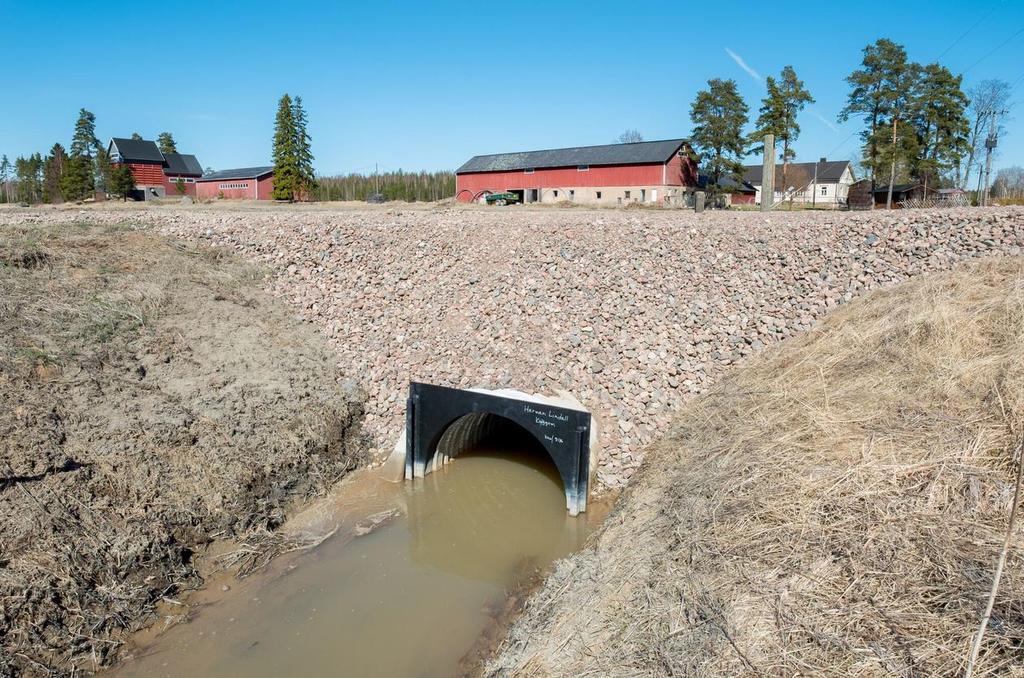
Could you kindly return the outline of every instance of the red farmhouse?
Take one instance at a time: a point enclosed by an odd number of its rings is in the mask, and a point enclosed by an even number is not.
[[[197,183],[197,196],[201,199],[223,198],[236,199],[272,200],[274,173],[274,166],[257,167],[233,169],[214,172],[201,177]]]
[[[149,140],[135,139],[113,138],[108,146],[108,151],[112,164],[117,165],[127,164],[131,168],[136,184],[137,199],[182,195],[178,187],[180,183],[185,195],[195,196],[196,192],[195,182],[203,173],[201,166],[194,155],[174,153],[162,154],[155,142]]]
[[[456,199],[462,202],[476,201],[491,193],[510,192],[518,194],[522,201],[549,203],[564,201],[612,205],[634,202],[655,203],[679,203],[685,194],[697,186],[697,169],[688,143],[682,139],[475,156],[456,171]]]

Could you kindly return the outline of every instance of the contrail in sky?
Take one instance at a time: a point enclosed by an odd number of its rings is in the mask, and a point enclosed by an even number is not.
[[[764,81],[761,75],[746,63],[742,57],[730,49],[726,47],[725,50],[730,57],[749,75],[759,83],[763,85]]]
[[[812,109],[808,109],[809,113],[820,120],[824,124],[830,128],[833,132],[840,132],[839,128],[828,119],[816,111]]]

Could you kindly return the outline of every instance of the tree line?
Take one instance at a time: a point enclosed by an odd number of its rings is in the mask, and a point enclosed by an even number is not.
[[[984,138],[996,129],[995,112],[1009,108],[1010,85],[1000,80],[985,80],[965,94],[962,88],[962,78],[937,62],[923,65],[909,60],[905,47],[887,39],[880,39],[863,49],[862,63],[845,79],[850,88],[846,105],[838,116],[841,123],[853,118],[862,120],[860,163],[874,187],[887,186],[890,200],[895,183],[912,182],[931,188],[954,186],[968,190],[973,171],[977,171],[980,185]],[[764,135],[773,134],[778,144],[783,187],[788,187],[787,166],[795,156],[792,146],[801,132],[796,116],[814,100],[791,65],[785,67],[778,78],[767,77],[766,90],[752,134],[744,134],[749,122],[749,109],[734,80],[710,79],[706,90],[699,91],[689,111],[693,127],[691,141],[712,194],[726,192],[742,181],[744,156],[762,153]]]
[[[107,149],[96,135],[96,116],[82,107],[79,112],[72,135],[70,145],[67,149],[59,142],[54,144],[45,156],[38,152],[25,157],[17,157],[12,163],[6,154],[0,156],[0,202],[53,203],[81,200],[100,193],[126,198],[135,187],[135,180],[128,165],[112,166]],[[158,136],[158,145],[163,153],[177,152],[173,136],[167,131]],[[138,133],[133,133],[132,139],[142,139]]]
[[[433,171],[407,172],[400,170],[370,176],[354,173],[340,176],[320,177],[318,181],[320,189],[316,197],[321,200],[370,200],[377,194],[385,201],[404,201],[409,202],[434,201],[452,197],[455,193],[455,174],[451,171]]]

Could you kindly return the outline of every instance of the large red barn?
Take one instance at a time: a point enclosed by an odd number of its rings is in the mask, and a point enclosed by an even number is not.
[[[162,153],[156,143],[150,140],[138,139],[113,138],[108,146],[108,153],[114,166],[125,164],[129,166],[135,179],[138,197],[145,199],[152,197],[176,196],[182,194],[178,187],[180,182],[184,195],[196,196],[195,182],[203,173],[202,167],[194,155],[175,153]]]
[[[456,171],[456,199],[462,202],[476,201],[491,193],[514,192],[524,202],[551,203],[565,201],[593,204],[621,205],[632,202],[678,204],[686,193],[695,189],[698,183],[696,163],[688,143],[684,139],[667,140],[475,156]]]

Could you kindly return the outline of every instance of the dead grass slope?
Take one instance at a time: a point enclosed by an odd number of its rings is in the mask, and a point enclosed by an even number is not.
[[[148,233],[120,228],[27,226],[0,228],[0,674],[87,671],[111,663],[123,633],[143,623],[156,601],[199,583],[194,554],[213,539],[239,537],[277,527],[293,502],[325,488],[362,460],[359,429],[365,397],[354,389],[339,386],[333,366],[337,360],[320,337],[261,291],[262,271],[215,250],[191,248]]]
[[[591,547],[563,563],[531,603],[489,670],[494,674],[599,676],[698,675],[951,675],[962,673],[987,597],[1008,521],[1024,417],[1024,259],[1006,258],[967,264],[950,273],[931,275],[852,301],[804,337],[784,343],[684,408]],[[1018,523],[976,675],[1024,675],[1024,529]]]

